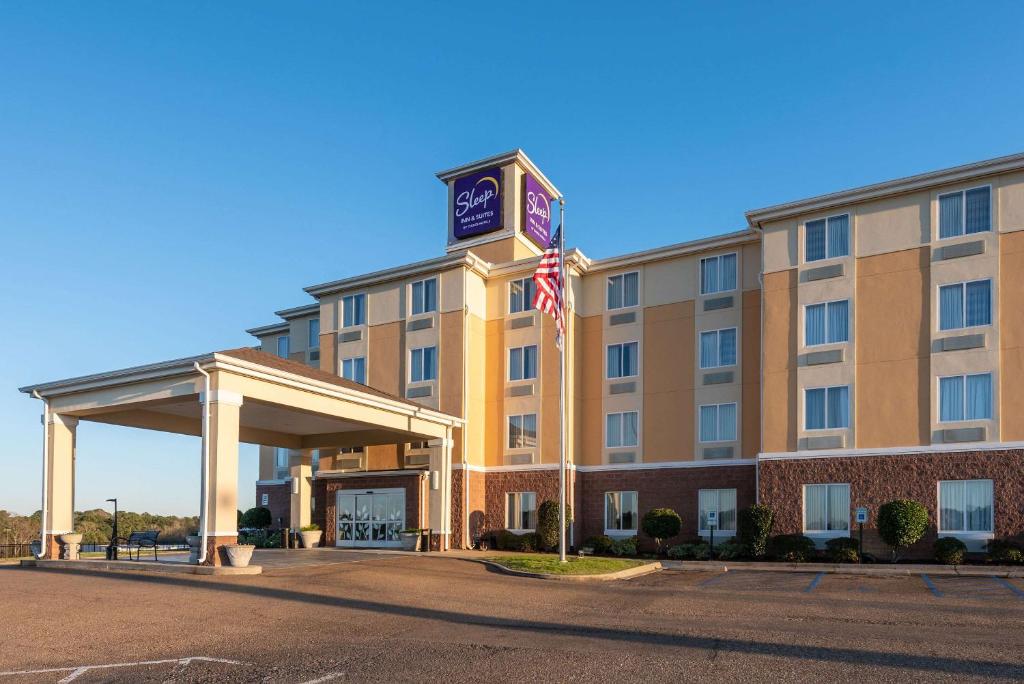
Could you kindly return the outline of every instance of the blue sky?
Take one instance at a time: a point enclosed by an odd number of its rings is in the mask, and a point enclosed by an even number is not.
[[[0,507],[28,513],[39,506],[40,448],[39,404],[15,392],[25,384],[254,343],[243,329],[273,321],[273,310],[306,303],[303,286],[438,255],[443,251],[447,196],[433,172],[520,146],[567,196],[567,240],[596,258],[743,228],[746,209],[1024,150],[1022,7],[1013,3],[910,3],[905,6],[833,3],[659,4],[640,12],[621,3],[103,3],[5,3],[0,16],[0,301],[7,322],[0,357]],[[77,507],[91,509],[115,494],[126,509],[193,515],[198,507],[199,440],[85,423],[79,429]],[[242,507],[253,504],[256,449],[244,447],[240,475]]]

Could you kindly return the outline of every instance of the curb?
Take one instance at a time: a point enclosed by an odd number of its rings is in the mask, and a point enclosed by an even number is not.
[[[870,576],[913,576],[925,574],[943,576],[1024,578],[1024,568],[1015,566],[996,566],[990,567],[939,565],[897,565],[871,564],[867,565],[815,563],[718,562],[710,561],[675,561],[667,560],[660,563],[666,569],[685,571],[717,571],[722,572],[737,571],[811,573],[819,573]]]
[[[535,579],[558,581],[578,582],[595,581],[611,581],[628,579],[653,573],[662,570],[665,564],[659,562],[652,562],[631,568],[609,573],[582,575],[536,573],[511,569],[492,561],[480,559],[465,559],[471,562],[483,564],[504,574]]]
[[[34,567],[42,569],[66,569],[76,571],[113,571],[158,574],[221,575],[262,575],[262,566],[252,565],[245,567],[215,566],[199,566],[182,563],[148,563],[136,561],[68,560],[22,560],[21,567]]]

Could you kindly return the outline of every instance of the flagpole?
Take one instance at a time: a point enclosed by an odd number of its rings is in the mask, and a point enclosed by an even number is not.
[[[563,331],[559,352],[560,356],[559,371],[559,443],[560,456],[559,477],[559,560],[563,563],[567,562],[566,543],[566,471],[567,461],[565,431],[565,362],[569,321],[566,315],[568,295],[568,286],[566,275],[564,258],[565,254],[564,197],[559,197],[560,219],[559,242],[559,274],[562,288],[561,305],[562,309]]]

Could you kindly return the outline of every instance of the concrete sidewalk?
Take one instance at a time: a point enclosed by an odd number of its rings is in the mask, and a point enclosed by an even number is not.
[[[923,575],[981,577],[1024,578],[1024,566],[980,566],[968,565],[958,566],[934,564],[880,564],[790,563],[747,561],[684,561],[662,560],[662,568],[686,571],[759,571],[839,574],[873,576],[906,576]]]

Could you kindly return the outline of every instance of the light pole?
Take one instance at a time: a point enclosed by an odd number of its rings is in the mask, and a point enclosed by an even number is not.
[[[107,560],[118,560],[118,551],[116,542],[118,535],[118,526],[117,519],[118,507],[117,498],[106,499],[107,502],[113,502],[114,506],[114,510],[112,528],[112,536],[107,551]]]

